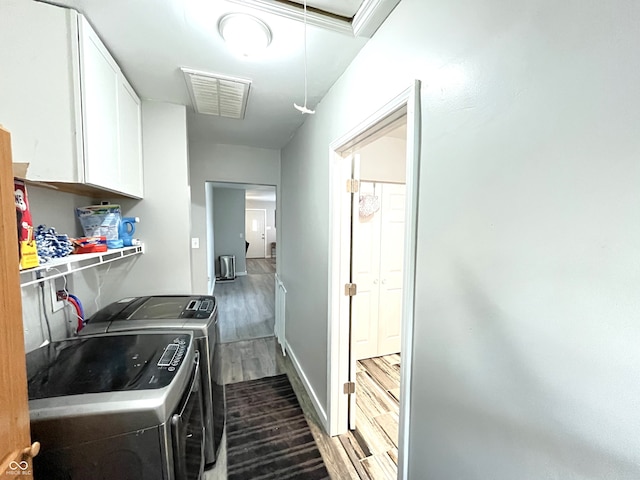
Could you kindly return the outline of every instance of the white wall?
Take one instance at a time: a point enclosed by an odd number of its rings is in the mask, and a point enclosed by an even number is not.
[[[406,139],[402,139],[390,137],[382,137],[367,145],[361,148],[356,149],[354,153],[360,154],[360,180],[391,182],[390,183],[406,183]]]
[[[280,183],[280,151],[276,150],[201,142],[191,142],[189,148],[192,207],[192,225],[191,236],[199,238],[201,248],[192,250],[192,261],[191,265],[194,291],[205,293],[207,289],[208,266],[209,264],[206,245],[208,244],[205,186],[205,182],[214,181],[267,185],[274,185],[278,190]]]
[[[529,1],[403,0],[283,151],[279,266],[287,288],[287,339],[321,401],[327,397],[327,324],[328,146],[419,77],[422,81],[423,122],[418,232],[412,410],[408,467],[410,479],[640,479],[640,423],[638,370],[640,366],[640,315],[638,261],[640,255],[639,190],[640,60],[636,50],[640,8],[634,0]]]

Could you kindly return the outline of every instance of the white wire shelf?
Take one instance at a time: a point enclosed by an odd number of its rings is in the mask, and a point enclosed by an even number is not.
[[[48,280],[57,278],[71,274],[85,269],[92,268],[112,262],[132,257],[144,253],[144,245],[137,245],[139,246],[126,247],[118,249],[110,249],[104,252],[70,255],[66,257],[54,259],[40,266],[20,271],[21,287],[32,285]]]

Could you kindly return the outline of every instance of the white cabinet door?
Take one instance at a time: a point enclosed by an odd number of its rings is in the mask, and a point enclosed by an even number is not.
[[[118,97],[119,69],[102,43],[84,17],[80,17],[80,72],[83,115],[84,153],[85,183],[119,191],[119,180],[121,176],[119,157],[118,130]]]
[[[77,61],[77,12],[39,2],[27,1],[0,1],[0,124],[12,132],[13,152],[13,161],[29,163],[28,178],[37,181],[80,183],[83,179],[78,160],[82,154],[82,127],[80,121],[79,81]]]
[[[124,193],[139,198],[143,198],[143,176],[142,153],[141,122],[141,107],[139,99],[124,77],[120,74],[120,81],[118,87],[119,129],[120,183],[120,190]]]
[[[142,162],[140,101],[106,48],[83,16],[72,10],[40,2],[21,1],[5,2],[0,1],[0,123],[13,132],[15,161],[29,163],[27,179],[53,184],[61,190],[86,193],[86,185],[97,187],[94,191],[107,190],[138,198],[142,197]]]

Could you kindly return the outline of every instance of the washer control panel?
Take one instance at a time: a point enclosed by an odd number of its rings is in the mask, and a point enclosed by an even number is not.
[[[168,371],[174,371],[180,364],[187,350],[187,343],[184,338],[176,338],[173,343],[167,345],[157,364],[158,367],[167,367]]]

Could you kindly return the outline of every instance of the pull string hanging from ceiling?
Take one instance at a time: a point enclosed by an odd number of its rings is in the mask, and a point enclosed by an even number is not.
[[[307,58],[307,2],[308,1],[304,0],[303,5],[303,12],[304,34],[304,105],[300,106],[294,103],[294,107],[298,110],[303,114],[315,114],[315,110],[311,110],[307,107],[308,85]]]

